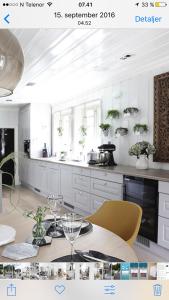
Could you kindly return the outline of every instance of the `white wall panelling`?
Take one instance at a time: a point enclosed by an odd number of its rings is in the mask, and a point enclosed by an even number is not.
[[[31,149],[31,157],[42,157],[42,150],[44,147],[44,143],[46,143],[48,151],[48,154],[51,155],[51,106],[48,104],[31,104],[30,109],[30,129]]]
[[[30,139],[31,141],[30,156],[33,157],[42,157],[42,150],[44,147],[44,143],[46,143],[49,155],[51,154],[51,106],[48,104],[28,104],[20,109],[19,118],[19,150],[22,155],[24,151],[24,140],[26,139]]]

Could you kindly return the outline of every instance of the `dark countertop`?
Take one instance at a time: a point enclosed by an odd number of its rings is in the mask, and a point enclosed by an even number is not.
[[[62,165],[69,165],[67,166],[86,168],[90,170],[104,171],[108,172],[113,173],[124,175],[134,176],[151,179],[169,182],[169,170],[155,169],[141,170],[137,169],[133,166],[119,165],[112,167],[93,165],[94,166],[88,165],[89,164],[83,162],[67,161],[61,161],[57,160],[54,156],[49,158],[31,158],[31,159],[45,162],[56,163]]]

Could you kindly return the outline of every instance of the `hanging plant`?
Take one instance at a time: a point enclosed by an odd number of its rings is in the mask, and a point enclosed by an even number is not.
[[[123,111],[124,115],[127,116],[133,115],[138,113],[139,111],[139,109],[135,107],[127,107],[129,108],[125,108]]]
[[[115,131],[115,135],[118,137],[119,136],[124,136],[128,134],[128,128],[119,127],[119,129],[118,127]]]
[[[85,139],[81,139],[83,140],[79,140],[79,145],[81,145],[84,150],[85,144]]]
[[[135,126],[133,128],[134,133],[138,135],[145,133],[149,132],[148,131],[148,126],[145,124],[135,124]]]
[[[60,136],[64,135],[63,134],[63,128],[62,127],[58,127],[57,129],[59,137]]]
[[[82,125],[80,128],[80,131],[82,136],[86,136],[87,134],[87,128],[86,127]]]
[[[108,136],[111,126],[112,125],[108,124],[101,123],[99,127],[100,127],[104,135],[104,136]]]
[[[111,109],[113,110],[109,110],[107,113],[107,117],[106,118],[118,119],[120,115],[120,112],[117,110]]]

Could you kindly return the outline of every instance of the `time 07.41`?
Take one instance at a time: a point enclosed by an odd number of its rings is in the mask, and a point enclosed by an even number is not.
[[[79,2],[78,5],[80,7],[92,7],[93,5],[93,3],[91,2]]]

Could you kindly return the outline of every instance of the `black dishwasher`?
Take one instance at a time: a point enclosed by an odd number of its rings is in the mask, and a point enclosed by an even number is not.
[[[142,220],[139,232],[139,236],[140,235],[154,242],[157,242],[158,222],[158,181],[156,180],[149,179],[136,177],[132,176],[124,176],[123,179],[123,200],[125,200],[136,203],[141,206],[141,207],[143,211]]]

